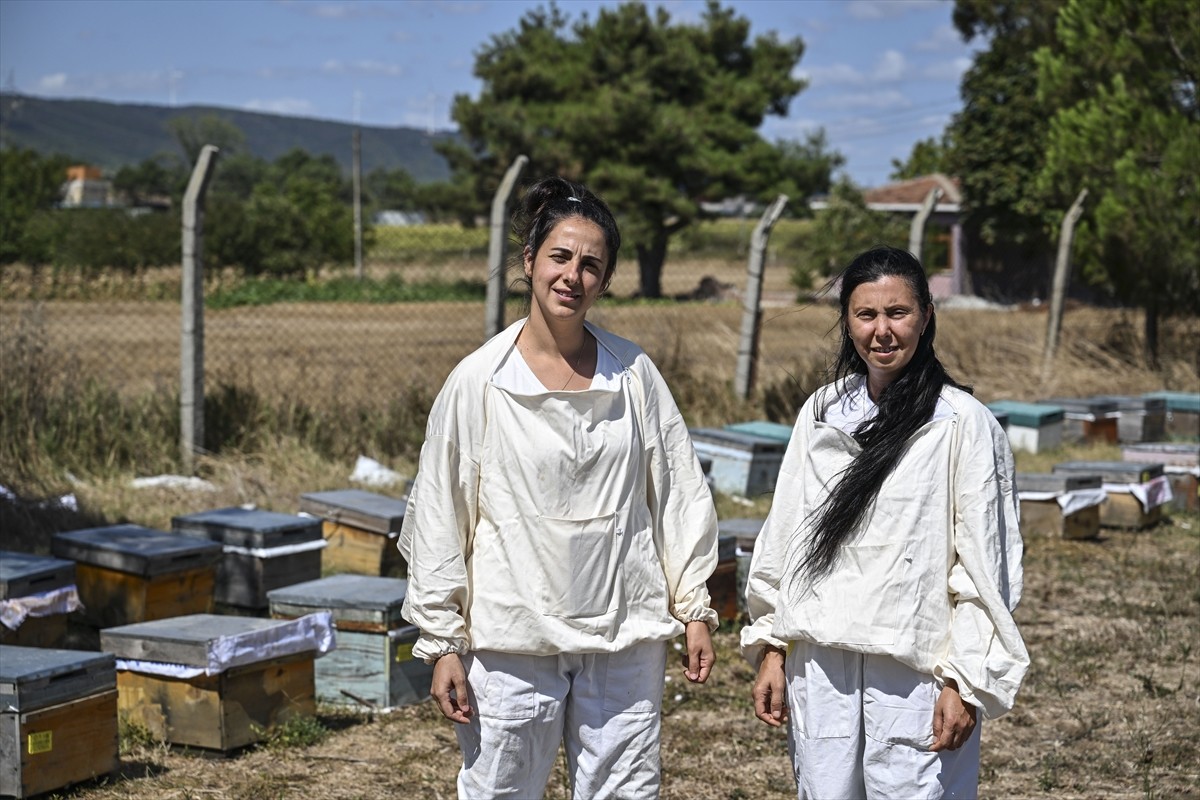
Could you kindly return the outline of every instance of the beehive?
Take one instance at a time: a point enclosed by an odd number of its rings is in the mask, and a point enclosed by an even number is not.
[[[1053,468],[1054,474],[1065,474],[1098,476],[1108,497],[1100,509],[1100,524],[1104,527],[1139,529],[1151,527],[1162,519],[1162,506],[1170,501],[1171,493],[1170,485],[1165,477],[1162,463],[1134,463],[1119,461],[1077,461],[1057,464]]]
[[[726,494],[748,497],[754,497],[774,490],[787,442],[772,438],[723,429],[703,428],[690,430],[690,434],[697,454],[712,459],[712,466],[709,474],[716,489]]]
[[[1172,391],[1146,393],[1143,397],[1163,400],[1166,405],[1165,432],[1166,438],[1191,441],[1200,440],[1200,393],[1193,393]]]
[[[1084,398],[1070,398],[1060,397],[1041,401],[1037,404],[1060,408],[1064,411],[1063,424],[1063,441],[1069,443],[1116,443],[1118,439],[1118,407],[1116,401],[1100,397]]]
[[[740,615],[746,613],[745,594],[749,569],[756,541],[764,523],[764,519],[750,518],[734,518],[719,521],[719,536],[732,538],[734,545],[734,556],[736,567],[736,582],[735,587],[737,608]]]
[[[1000,400],[987,405],[998,418],[1002,414],[1007,416],[1007,423],[1005,427],[1012,449],[1036,453],[1056,448],[1062,443],[1065,412],[1061,407],[1006,400]]]
[[[1102,395],[1096,398],[1116,402],[1118,419],[1118,442],[1123,443],[1135,443],[1159,441],[1165,437],[1166,425],[1166,399],[1141,396],[1117,395]]]
[[[1089,539],[1099,536],[1101,507],[1107,498],[1099,475],[1038,473],[1017,473],[1016,480],[1020,509],[1020,528],[1023,535],[1041,534],[1070,539]]]
[[[0,645],[0,796],[24,798],[109,774],[118,767],[118,697],[114,656],[110,654],[59,649]]]
[[[326,572],[346,572],[367,575],[401,577],[406,574],[405,566],[396,546],[396,541],[406,513],[407,503],[402,500],[358,489],[346,489],[302,494],[300,500],[300,511],[322,519],[322,534],[328,544],[323,556],[323,567]]]
[[[68,615],[81,607],[75,582],[75,562],[50,557],[10,551],[0,551],[0,644],[49,648],[62,647],[66,642]]]
[[[281,620],[325,610],[331,615],[336,633],[336,649],[316,664],[315,680],[318,699],[331,703],[387,708],[409,705],[428,699],[433,667],[413,656],[412,649],[420,631],[401,617],[401,609],[407,588],[407,581],[389,577],[340,574],[275,590],[269,593],[271,616]]]
[[[333,648],[333,632],[328,615],[315,615],[291,621],[206,614],[196,614],[105,629],[100,632],[101,648],[116,655],[120,712],[148,729],[158,739],[173,744],[228,751],[261,741],[289,719],[315,714],[314,659]]]
[[[268,609],[267,594],[270,590],[319,578],[322,566],[321,550],[327,545],[322,537],[320,522],[312,518],[238,507],[230,507],[174,517],[171,526],[176,533],[214,541],[222,545],[223,553],[216,574],[215,600],[219,603],[255,610]]]
[[[95,627],[102,628],[195,613],[212,611],[217,565],[223,551],[219,544],[131,524],[124,524],[55,534],[51,539],[54,556],[75,561],[76,581],[85,619]]]
[[[1200,444],[1180,442],[1149,442],[1127,445],[1122,448],[1123,461],[1138,463],[1161,463],[1172,490],[1171,508],[1179,511],[1200,512]]]

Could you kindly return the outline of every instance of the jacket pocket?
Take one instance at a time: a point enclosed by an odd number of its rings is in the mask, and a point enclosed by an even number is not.
[[[538,570],[544,579],[539,594],[540,610],[543,615],[571,618],[600,616],[614,610],[617,598],[618,541],[623,532],[616,525],[616,514],[585,520],[570,520],[542,517],[538,519],[539,529],[533,543],[533,554],[538,563]]]

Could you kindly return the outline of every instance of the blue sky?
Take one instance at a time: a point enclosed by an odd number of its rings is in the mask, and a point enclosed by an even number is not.
[[[449,129],[451,99],[460,92],[477,98],[481,86],[472,74],[475,52],[493,36],[515,28],[523,13],[544,4],[535,0],[393,0],[385,2],[334,0],[0,0],[0,87],[49,98],[83,98],[162,105],[214,105],[375,125]],[[775,30],[781,38],[802,37],[807,49],[795,72],[811,82],[793,101],[787,118],[769,117],[762,130],[769,139],[802,139],[807,131],[824,126],[831,146],[847,157],[846,173],[862,187],[886,183],[892,158],[906,159],[915,141],[940,134],[959,105],[958,84],[972,54],[951,26],[952,2],[944,0],[724,0],[751,23],[752,36]],[[652,0],[648,5],[665,7],[676,22],[696,22],[705,8],[702,0]],[[562,0],[558,7],[573,19],[617,3],[611,0]]]

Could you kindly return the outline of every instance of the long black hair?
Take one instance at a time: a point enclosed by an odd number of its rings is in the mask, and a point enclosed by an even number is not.
[[[605,202],[584,185],[554,175],[537,181],[526,192],[512,220],[513,232],[520,247],[519,258],[523,259],[526,252],[534,259],[546,238],[559,222],[570,217],[580,217],[596,224],[604,234],[608,259],[602,286],[607,287],[614,273],[621,239],[615,217]]]
[[[972,390],[952,380],[935,354],[936,317],[932,308],[932,299],[924,268],[911,253],[897,248],[880,246],[858,255],[841,274],[839,327],[841,331],[840,347],[832,372],[840,388],[853,376],[867,374],[867,365],[859,355],[848,330],[849,301],[856,287],[891,276],[904,280],[911,289],[921,313],[930,315],[906,369],[878,395],[876,415],[853,435],[862,449],[807,525],[807,547],[797,572],[814,579],[828,572],[836,561],[841,547],[858,530],[869,513],[882,486],[902,456],[912,435],[931,418],[943,387],[947,384],[968,392]]]

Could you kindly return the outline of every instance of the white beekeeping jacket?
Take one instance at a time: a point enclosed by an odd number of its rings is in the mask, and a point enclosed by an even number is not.
[[[993,718],[1010,710],[1030,660],[1012,615],[1022,591],[1022,551],[1012,455],[1005,433],[989,410],[964,391],[944,386],[936,415],[913,435],[901,460],[884,483],[862,529],[847,542],[832,570],[814,582],[794,576],[808,532],[804,525],[861,448],[850,435],[823,420],[837,393],[832,385],[813,393],[799,414],[781,468],[772,508],[755,545],[746,590],[750,623],[742,631],[742,654],[757,664],[764,644],[785,647],[788,641],[801,640],[857,652],[886,654],[941,681],[955,679],[963,698]],[[845,386],[846,394],[857,389],[854,377]]]
[[[680,634],[687,621],[703,620],[713,629],[717,623],[705,582],[716,566],[717,525],[713,502],[682,417],[656,367],[636,345],[588,324],[598,343],[598,372],[589,389],[559,393],[504,377],[523,319],[489,341],[455,368],[435,401],[398,545],[410,568],[403,616],[422,630],[413,654],[431,660],[450,652],[489,650],[536,655],[616,651],[640,642],[664,640]]]

